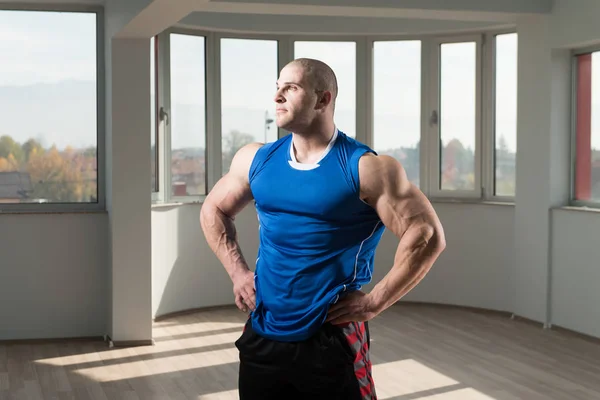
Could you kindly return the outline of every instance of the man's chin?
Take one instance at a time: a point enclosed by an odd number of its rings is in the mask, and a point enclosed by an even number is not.
[[[291,125],[289,121],[276,121],[276,126],[280,129],[291,131],[292,129],[292,123]]]

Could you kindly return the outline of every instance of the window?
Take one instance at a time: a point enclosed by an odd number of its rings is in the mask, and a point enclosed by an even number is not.
[[[224,38],[220,41],[221,57],[222,151],[222,174],[228,173],[234,155],[244,145],[254,142],[260,142],[265,143],[277,140],[278,134],[277,127],[274,123],[275,115],[275,86],[278,76],[278,42],[271,40],[263,40]],[[243,73],[239,72],[243,67]]]
[[[600,61],[600,51],[576,55],[576,107],[575,120],[576,124],[575,141],[575,152],[574,200],[578,201],[600,203]]]
[[[151,184],[152,192],[155,193],[159,191],[158,178],[159,174],[158,169],[159,164],[158,159],[158,152],[157,148],[158,138],[158,86],[158,46],[159,42],[157,37],[152,37],[150,43],[150,53],[151,57],[150,66],[150,74],[151,80],[150,84],[151,90],[151,167]]]
[[[335,122],[337,127],[349,136],[356,137],[356,42],[334,42],[312,41],[295,41],[294,58],[311,58],[320,60],[328,64],[333,70],[336,75],[338,83],[338,94],[335,109]]]
[[[495,83],[494,87],[495,99],[494,135],[495,139],[494,164],[494,196],[515,196],[516,162],[517,115],[517,33],[496,35],[495,42]]]
[[[420,165],[421,111],[421,41],[384,41],[373,43],[373,132],[374,150],[381,154],[385,154],[395,157],[403,166],[409,179],[419,187]]]
[[[268,37],[232,37],[226,34],[200,33],[173,30],[160,33],[160,50],[155,39],[152,46],[152,126],[151,139],[153,199],[182,201],[199,200],[220,177],[228,172],[234,156],[241,147],[252,142],[272,143],[282,133],[275,124],[275,95],[280,66],[296,58],[314,58],[329,64],[337,76],[338,88],[334,120],[338,129],[356,138],[357,119],[370,124],[368,131],[358,135],[378,153],[392,156],[401,162],[410,181],[422,189],[432,199],[466,199],[509,201],[515,196],[517,120],[517,33],[494,32],[439,38],[323,41],[309,39],[282,41]],[[585,124],[580,115],[579,145],[589,149],[588,154],[578,158],[577,198],[590,200],[592,188],[597,181],[593,164],[597,159],[593,114],[588,115],[589,134],[585,134]],[[357,65],[365,68],[362,73],[372,75],[372,81],[363,84],[371,92],[362,101],[357,92]],[[356,60],[362,55],[372,56],[371,60]],[[357,100],[367,106],[357,110]],[[588,87],[594,81],[589,72]],[[590,94],[588,109],[593,102]]]
[[[205,38],[200,36],[171,33],[169,37],[170,43],[170,106],[171,110],[170,133],[171,164],[170,171],[171,197],[194,196],[205,195],[207,190],[206,179],[206,90],[205,55]]]
[[[98,203],[98,121],[97,30],[97,18],[95,13],[26,11],[0,11],[0,52],[3,56],[0,65],[0,203]]]
[[[439,134],[441,150],[438,172],[437,189],[443,191],[459,191],[470,192],[475,190],[478,185],[476,181],[477,168],[476,155],[477,128],[478,124],[477,115],[478,90],[477,79],[477,44],[474,40],[469,42],[447,43],[440,44],[439,63]]]

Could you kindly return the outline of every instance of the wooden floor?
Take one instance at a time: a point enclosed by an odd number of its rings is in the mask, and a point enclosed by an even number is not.
[[[391,308],[371,322],[373,372],[379,399],[477,400],[540,399],[600,399],[600,344],[566,333],[542,329],[538,326],[505,317],[443,307],[403,304]],[[0,399],[237,399],[237,350],[232,343],[239,337],[245,316],[232,308],[200,312],[157,322],[154,328],[155,346],[109,349],[105,343],[72,341],[43,344],[0,344]]]

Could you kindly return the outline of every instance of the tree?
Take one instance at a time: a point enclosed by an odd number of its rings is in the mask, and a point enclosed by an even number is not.
[[[83,187],[82,183],[81,170],[77,168],[77,162],[74,163],[74,153],[72,149],[67,149],[64,158],[54,146],[46,152],[34,148],[31,153],[27,165],[27,169],[30,175],[33,186],[32,198],[47,199],[54,202],[77,202],[81,201],[83,194]]]
[[[22,149],[24,153],[24,161],[28,161],[30,157],[30,156],[34,149],[39,153],[39,152],[43,151],[43,147],[37,140],[33,139],[30,139],[27,141],[22,145]]]
[[[0,137],[0,157],[7,159],[12,154],[14,158],[19,164],[24,161],[24,154],[20,144],[9,136],[5,135]]]
[[[14,157],[11,152],[11,154],[9,154],[7,158],[1,157],[0,158],[0,172],[8,172],[19,171],[19,164]]]

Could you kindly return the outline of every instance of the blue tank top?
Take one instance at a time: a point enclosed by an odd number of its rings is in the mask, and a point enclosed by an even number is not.
[[[277,341],[299,341],[311,337],[325,321],[329,306],[334,303],[345,293],[357,290],[371,281],[375,251],[385,228],[375,210],[360,199],[358,168],[359,158],[367,152],[376,153],[365,145],[337,130],[322,157],[316,164],[302,164],[295,161],[291,134],[265,145],[258,150],[251,165],[249,179],[259,222],[259,246],[255,270],[256,308],[251,315],[252,327],[260,335]]]

